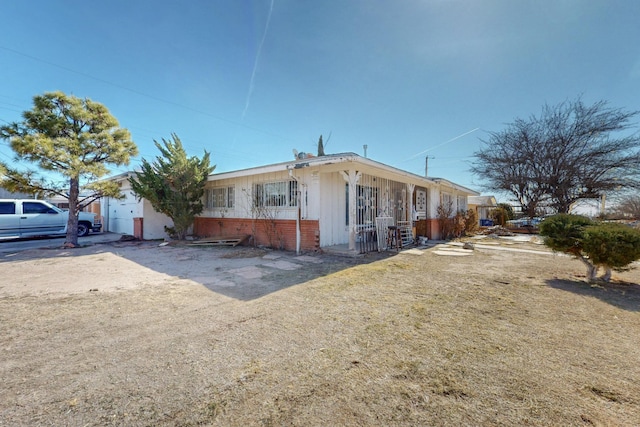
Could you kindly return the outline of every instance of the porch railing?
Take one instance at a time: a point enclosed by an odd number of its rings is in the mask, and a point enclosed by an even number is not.
[[[371,224],[366,225],[361,225],[357,226],[357,238],[359,246],[359,253],[368,253],[370,252],[379,251],[378,239],[377,235],[378,235],[376,227]]]

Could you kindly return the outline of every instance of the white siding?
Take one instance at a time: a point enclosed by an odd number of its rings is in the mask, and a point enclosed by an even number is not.
[[[104,219],[104,231],[130,235],[134,234],[134,218],[143,218],[143,238],[148,240],[163,239],[168,236],[164,230],[164,225],[169,226],[173,225],[172,221],[166,216],[155,211],[151,205],[147,200],[138,201],[131,189],[130,184],[126,181],[122,181],[122,194],[126,197],[123,199],[107,198],[101,199],[101,214]]]
[[[133,218],[142,216],[143,212],[142,207],[142,203],[138,202],[132,192],[127,189],[123,193],[126,197],[121,200],[111,198],[107,198],[101,204],[102,215],[105,219],[106,227],[105,231],[133,235]]]
[[[468,208],[467,197],[466,195],[458,195],[457,198],[457,210],[460,211],[466,212]]]
[[[174,224],[171,219],[165,215],[155,211],[149,201],[143,199],[143,239],[148,240],[164,239],[169,237],[164,228],[165,226],[170,227]]]
[[[471,192],[445,180],[425,178],[399,170],[348,153],[330,158],[312,158],[307,161],[285,163],[209,176],[207,187],[223,187],[233,185],[235,189],[235,202],[233,208],[206,209],[201,215],[205,217],[253,218],[256,214],[252,208],[254,184],[284,181],[296,179],[301,196],[300,209],[301,219],[319,220],[320,243],[322,247],[349,243],[349,231],[347,221],[347,205],[346,182],[342,173],[358,174],[360,178],[356,187],[356,226],[373,223],[376,217],[388,216],[397,221],[404,221],[413,219],[411,190],[421,189],[419,219],[437,219],[437,208],[444,192],[452,202],[454,209],[466,207],[466,195]],[[273,219],[295,219],[299,208],[291,205],[274,207]]]
[[[233,218],[251,218],[258,217],[262,215],[269,215],[269,218],[278,219],[295,219],[297,214],[297,206],[286,206],[262,207],[262,212],[253,208],[253,201],[255,184],[259,184],[279,182],[285,181],[286,183],[294,179],[286,171],[249,176],[245,176],[232,179],[214,180],[208,183],[207,188],[234,186],[234,191],[235,199],[233,208],[206,208],[200,216],[218,218],[222,217]],[[300,190],[305,182],[305,176],[302,175],[298,178]]]
[[[321,246],[329,246],[348,243],[349,241],[348,226],[346,222],[346,182],[342,176],[337,173],[329,173],[327,174],[320,174],[319,197],[320,201],[319,205],[320,211],[319,219],[320,237]]]

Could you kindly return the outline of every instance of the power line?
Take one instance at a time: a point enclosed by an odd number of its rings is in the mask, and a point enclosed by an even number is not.
[[[163,103],[177,107],[200,114],[213,118],[217,120],[258,132],[284,140],[290,140],[280,135],[239,122],[221,117],[192,107],[142,92],[117,83],[112,82],[56,63],[4,46],[0,45],[0,49],[2,49],[17,55],[25,57],[35,61],[39,62],[97,81],[135,94],[144,97]]]
[[[408,161],[413,159],[417,157],[430,151],[445,145],[465,136],[478,130],[480,130],[480,128],[475,128],[471,130],[459,135],[444,142],[440,144],[422,151],[412,156],[405,160],[403,161]]]
[[[222,150],[210,149],[205,142],[199,140],[189,139],[185,145],[185,146],[189,146],[194,149],[200,149],[215,153],[217,157],[238,158],[246,158],[253,155],[253,153],[241,152],[234,149],[234,153]],[[140,136],[146,136],[153,140],[157,140],[157,136],[160,132],[136,126],[128,126],[127,129],[135,131],[136,134]],[[16,107],[23,108],[23,110],[17,110],[0,106],[1,109],[22,113],[23,111],[28,110],[28,108],[20,105],[8,103],[0,101],[0,104],[10,105]],[[146,158],[157,156],[157,154],[152,155],[141,153],[141,156]],[[0,121],[9,124],[13,123],[1,118]],[[0,97],[9,98],[2,95]],[[259,158],[258,156],[254,156],[255,158]]]
[[[144,97],[163,103],[184,109],[216,119],[233,125],[239,127],[251,130],[283,140],[290,141],[289,139],[278,134],[228,119],[185,105],[151,95],[145,93],[86,73],[78,71],[68,67],[4,46],[0,45],[0,49],[3,49],[17,55],[61,69],[65,71],[79,75],[135,94]],[[202,141],[190,140],[186,144],[192,147],[209,151],[220,157],[235,158],[246,158],[255,154],[253,153],[239,152],[233,153],[220,150],[214,150],[208,149],[207,144]],[[153,139],[159,132],[152,131],[148,129],[138,128],[130,125],[129,129],[139,129],[151,133],[150,137]],[[23,108],[18,105],[5,102],[2,104]],[[0,108],[20,113],[20,111],[4,107]],[[6,96],[0,95],[4,98],[13,99]],[[198,143],[198,146],[194,146],[193,142]]]

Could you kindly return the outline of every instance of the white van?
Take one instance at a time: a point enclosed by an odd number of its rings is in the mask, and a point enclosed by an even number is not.
[[[0,199],[0,239],[11,238],[66,234],[68,218],[68,211],[64,211],[42,200],[26,199]],[[86,236],[91,231],[97,232],[101,231],[101,224],[96,219],[96,214],[80,212],[78,223],[78,236]]]

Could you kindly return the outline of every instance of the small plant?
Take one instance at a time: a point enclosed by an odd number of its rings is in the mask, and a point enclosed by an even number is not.
[[[453,205],[450,200],[447,204],[439,204],[437,208],[436,213],[438,220],[440,231],[440,235],[442,239],[450,239],[453,235],[454,221],[452,217],[453,211]]]
[[[285,239],[282,231],[277,227],[280,210],[275,206],[266,206],[260,202],[256,196],[251,194],[245,188],[241,189],[249,201],[250,210],[250,214],[252,218],[251,233],[254,246],[256,246],[258,241],[258,226],[260,226],[265,235],[268,240],[268,245],[270,248],[283,250],[285,246]]]
[[[454,239],[462,236],[465,234],[466,222],[465,214],[461,211],[458,211],[452,219],[452,228],[451,235]]]
[[[512,219],[507,210],[503,206],[499,206],[490,212],[490,217],[494,222],[494,224],[499,225],[503,227],[505,226],[508,220]]]
[[[478,218],[477,214],[474,210],[468,209],[465,214],[465,234],[472,234],[478,231]]]
[[[458,238],[477,231],[478,225],[478,221],[476,213],[473,210],[459,211],[453,216],[453,205],[451,201],[446,204],[440,204],[437,208],[437,216],[440,227],[441,238],[443,239]]]

